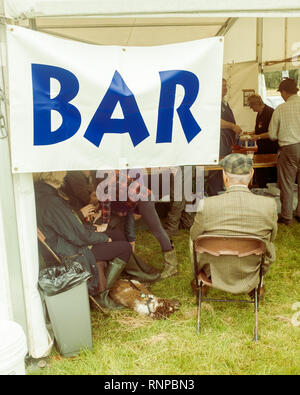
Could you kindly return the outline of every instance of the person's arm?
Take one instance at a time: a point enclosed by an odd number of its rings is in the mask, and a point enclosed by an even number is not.
[[[277,235],[278,226],[277,223],[278,218],[277,209],[277,205],[275,200],[274,198],[273,204],[273,208],[271,216],[272,220],[272,224],[273,224],[270,241],[273,242],[275,239]]]
[[[224,129],[230,129],[236,133],[238,135],[242,133],[242,129],[237,125],[231,122],[221,119],[221,128]]]
[[[193,241],[199,236],[203,234],[204,230],[204,217],[203,212],[204,204],[204,200],[201,200],[199,204],[199,209],[195,217],[194,223],[193,224],[190,230],[190,236],[192,241]]]
[[[96,232],[93,227],[86,227],[76,216],[69,207],[62,204],[58,204],[50,204],[47,210],[45,216],[45,221],[57,234],[70,243],[79,247],[82,247],[99,243],[100,242],[107,242],[109,238],[106,234]]]
[[[251,141],[252,140],[269,139],[273,141],[277,140],[278,138],[278,134],[280,122],[279,117],[279,112],[275,110],[273,113],[269,126],[269,128],[268,132],[258,135],[254,135],[251,137]]]
[[[260,135],[255,134],[251,135],[251,140],[254,141],[260,140],[263,139],[270,139],[270,137],[269,132],[265,132],[267,133],[258,134]]]

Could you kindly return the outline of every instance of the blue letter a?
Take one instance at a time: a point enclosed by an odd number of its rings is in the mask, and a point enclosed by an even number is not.
[[[196,75],[191,72],[180,70],[173,70],[171,71],[166,71],[160,72],[161,84],[161,89],[158,118],[157,133],[156,143],[168,143],[172,142],[172,135],[174,111],[176,87],[177,84],[182,85],[185,90],[185,95],[182,102],[177,110],[178,115],[188,143],[202,130],[195,120],[190,110],[190,109],[197,97],[199,89],[199,81]]]
[[[120,134],[125,133],[129,133],[131,139],[134,146],[137,145],[149,136],[149,133],[140,112],[134,96],[127,86],[120,74],[116,71],[115,72],[111,84],[92,119],[85,133],[84,137],[98,147],[105,133],[116,133]],[[118,102],[119,102],[124,115],[124,119],[112,119],[111,117]]]
[[[77,108],[73,105],[69,103],[77,94],[79,89],[79,84],[75,75],[69,71],[59,67],[37,64],[32,64],[33,101],[34,121],[34,145],[48,145],[57,143],[66,140],[74,135],[80,127],[81,121],[81,116]],[[55,110],[59,112],[62,118],[62,125],[55,131],[51,131],[51,110]],[[50,78],[58,79],[61,87],[59,94],[51,100],[50,95]]]

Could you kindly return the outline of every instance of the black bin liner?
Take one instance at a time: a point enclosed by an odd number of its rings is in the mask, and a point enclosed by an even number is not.
[[[63,265],[47,267],[47,268],[40,271],[38,284],[41,290],[48,296],[53,296],[71,289],[72,288],[91,278],[92,277],[91,273],[83,269],[83,267],[80,263],[76,261],[69,265]]]

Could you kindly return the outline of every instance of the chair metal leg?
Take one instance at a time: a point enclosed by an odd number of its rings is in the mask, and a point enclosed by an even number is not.
[[[255,289],[255,293],[254,304],[255,310],[254,308],[255,316],[255,325],[254,334],[254,338],[253,340],[257,342],[259,340],[258,331],[258,291],[256,287]]]
[[[201,317],[202,297],[202,285],[203,285],[202,281],[200,281],[199,288],[198,300],[197,315],[197,333],[199,334],[201,330],[201,325],[200,321]]]

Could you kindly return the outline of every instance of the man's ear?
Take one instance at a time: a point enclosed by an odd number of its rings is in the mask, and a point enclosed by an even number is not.
[[[225,186],[225,188],[228,183],[228,178],[223,169],[222,173],[223,177],[223,181]]]

